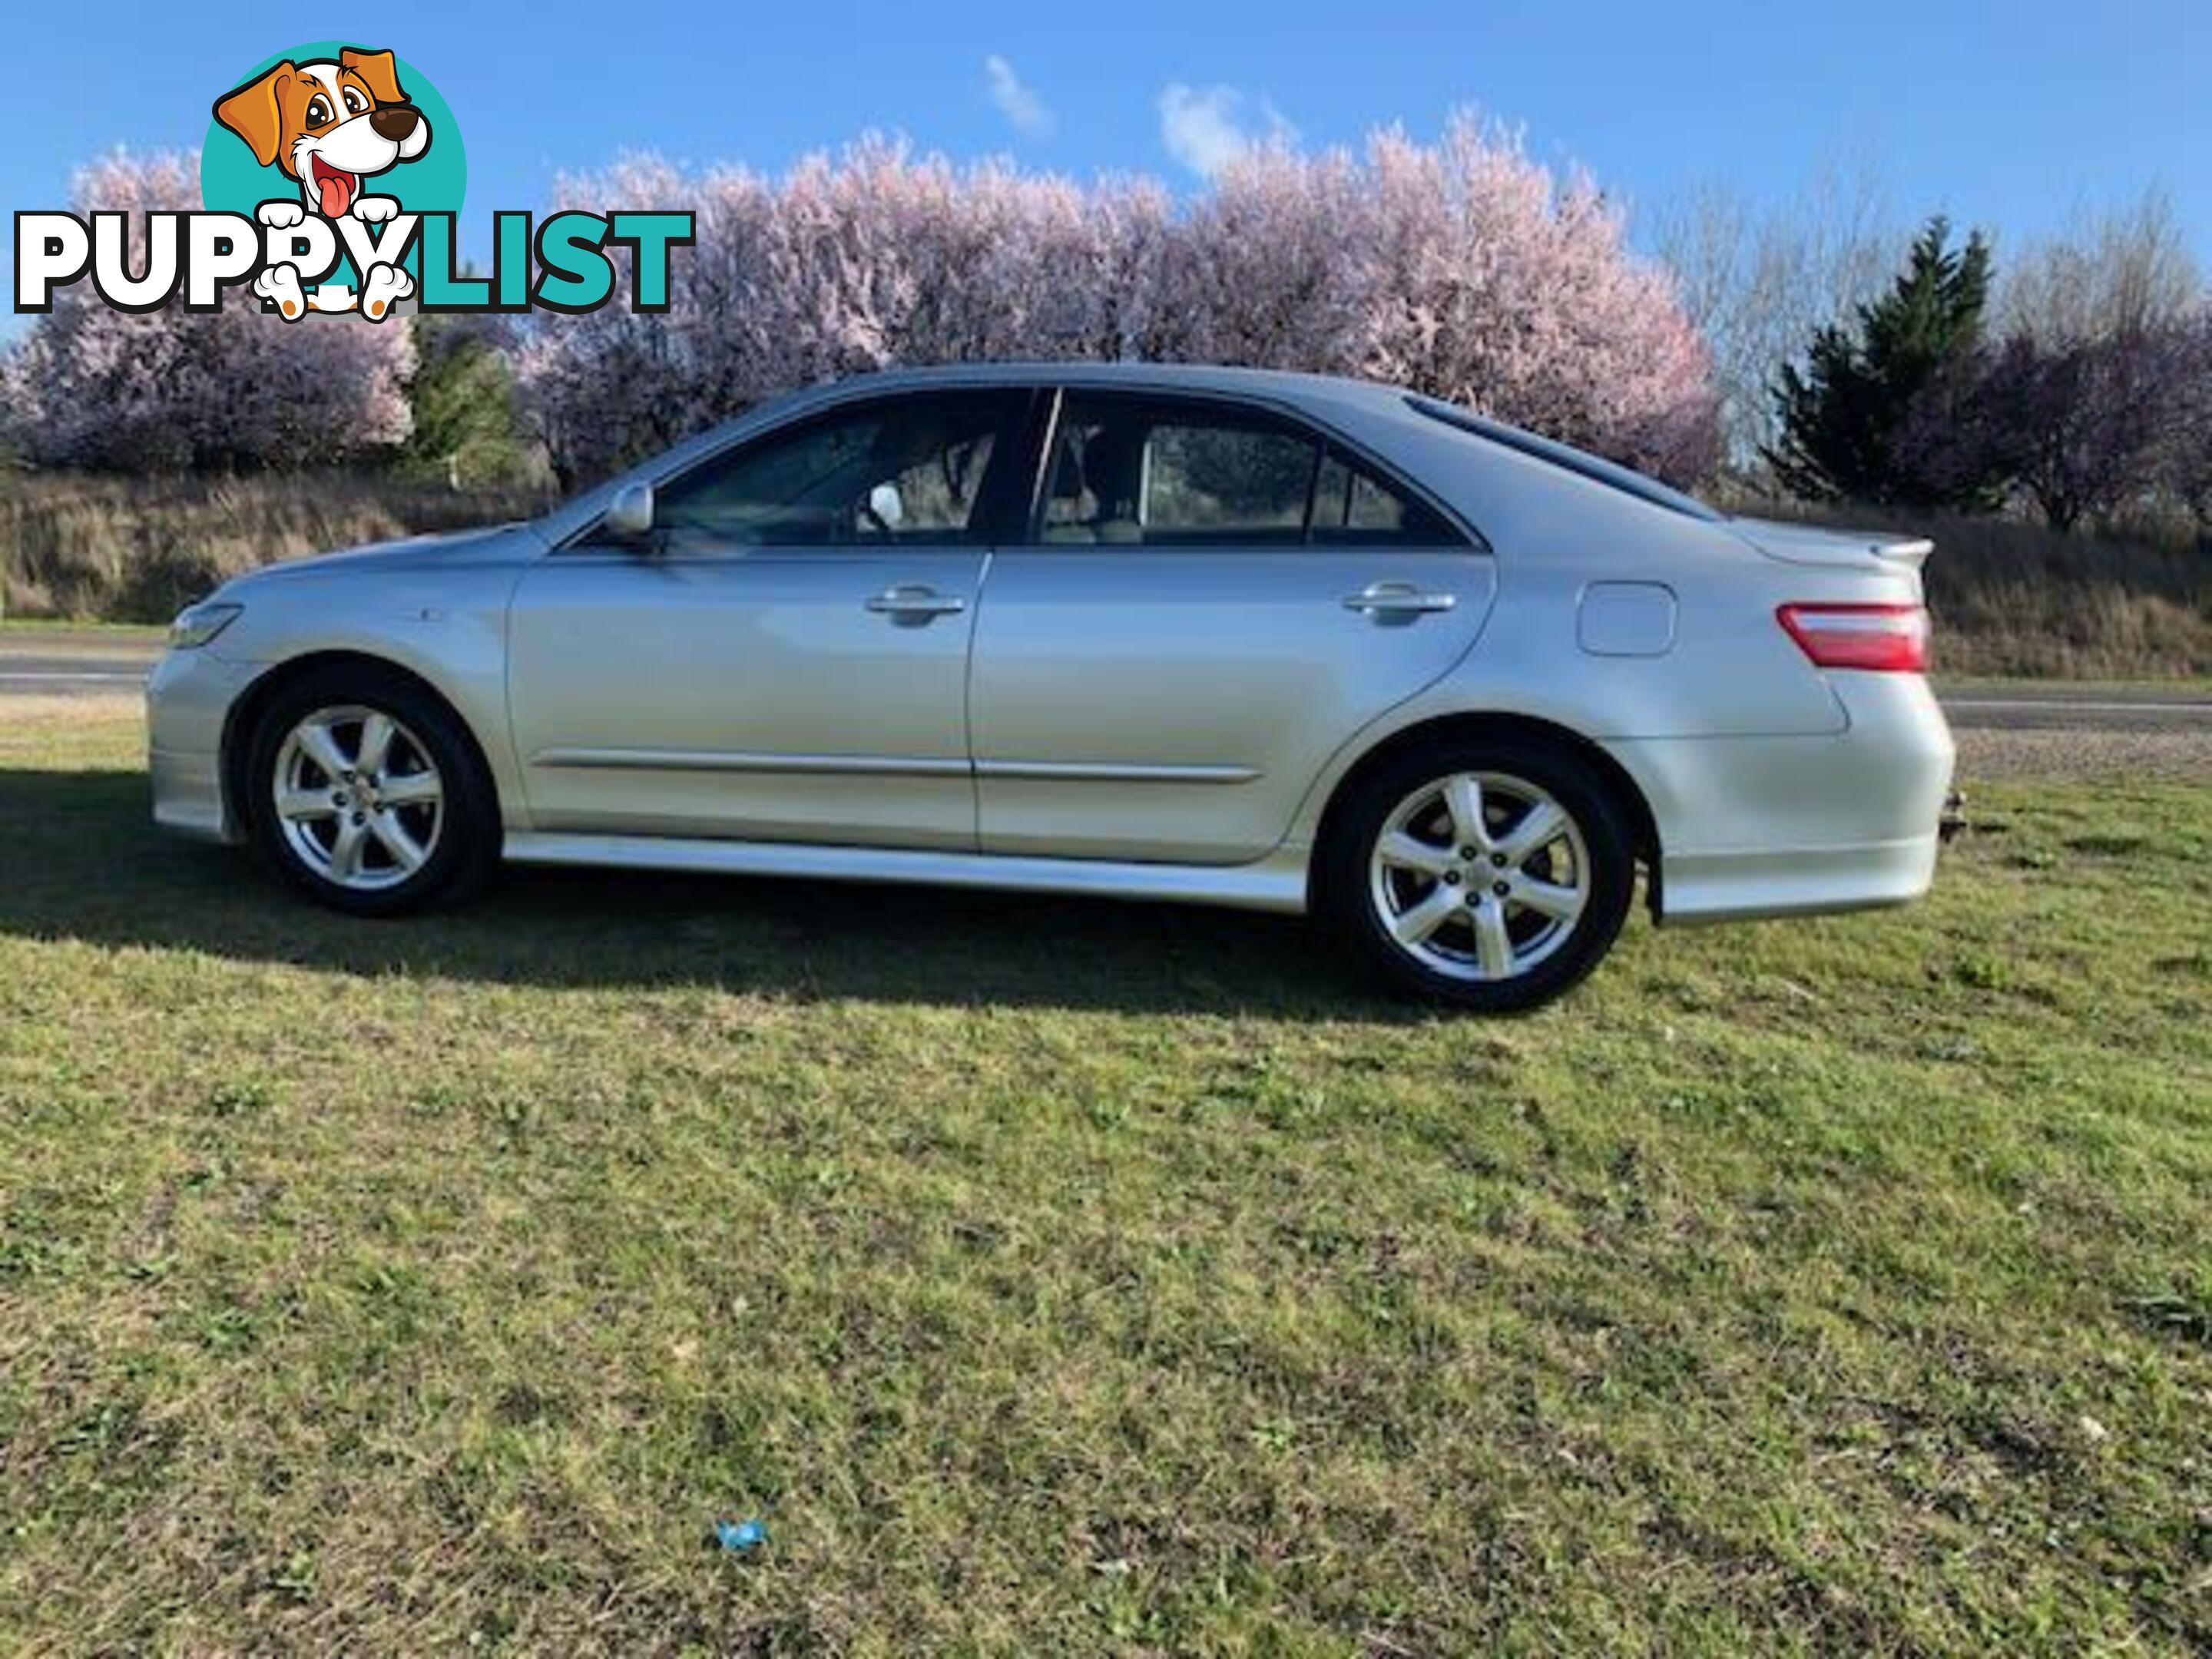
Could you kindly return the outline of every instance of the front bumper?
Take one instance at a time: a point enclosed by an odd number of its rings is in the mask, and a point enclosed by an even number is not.
[[[226,800],[222,763],[223,736],[231,709],[258,671],[255,666],[228,662],[205,647],[167,652],[155,665],[146,685],[149,763],[154,819],[160,827],[204,840],[234,842],[243,840],[243,826],[236,823]]]
[[[1954,749],[1949,729],[1925,681],[1911,675],[1838,672],[1830,677],[1850,721],[1844,732],[1819,737],[1632,740],[1606,745],[1640,787],[1653,812],[1662,850],[1656,908],[1662,922],[1707,921],[1843,911],[1905,903],[1923,895],[1932,882],[1952,790]]]

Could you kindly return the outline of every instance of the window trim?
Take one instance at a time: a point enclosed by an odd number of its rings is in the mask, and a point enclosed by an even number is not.
[[[1308,481],[1305,514],[1297,541],[1211,547],[1204,550],[1265,555],[1288,551],[1352,550],[1363,544],[1318,542],[1313,537],[1314,491],[1330,451],[1336,451],[1349,465],[1370,473],[1378,482],[1430,511],[1459,540],[1406,545],[1401,550],[1409,554],[1491,554],[1491,544],[1466,517],[1364,445],[1304,410],[1269,398],[1175,387],[1064,382],[1052,387],[1036,453],[1031,495],[1022,540],[1000,545],[1054,554],[1097,550],[1095,544],[1047,542],[1042,538],[1049,479],[1070,395],[1087,395],[1220,410],[1281,427],[1316,445],[1316,462]],[[1115,544],[1122,547],[1144,550],[1145,544]]]

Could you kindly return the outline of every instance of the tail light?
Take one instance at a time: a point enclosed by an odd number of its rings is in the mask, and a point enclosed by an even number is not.
[[[1778,621],[1814,665],[1822,668],[1921,673],[1929,666],[1929,627],[1926,609],[1917,604],[1791,604],[1778,608]]]

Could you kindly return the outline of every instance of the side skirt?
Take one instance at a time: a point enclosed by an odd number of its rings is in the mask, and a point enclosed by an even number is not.
[[[1280,848],[1258,862],[1227,866],[1170,865],[708,839],[509,830],[504,840],[503,857],[516,863],[827,879],[888,881],[1164,902],[1189,902],[1288,914],[1306,910],[1307,860],[1304,848]]]

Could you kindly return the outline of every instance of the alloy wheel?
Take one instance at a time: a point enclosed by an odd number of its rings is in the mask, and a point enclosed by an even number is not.
[[[272,777],[275,812],[285,846],[306,870],[349,891],[374,892],[398,886],[423,868],[436,850],[446,817],[446,783],[425,743],[409,726],[386,712],[358,704],[318,708],[292,726],[278,750]]]
[[[1582,828],[1562,804],[1542,787],[1508,773],[1460,772],[1433,780],[1408,793],[1384,819],[1369,860],[1369,898],[1383,933],[1404,953],[1431,971],[1463,981],[1497,982],[1522,976],[1558,952],[1572,936],[1592,894],[1592,864]]]

